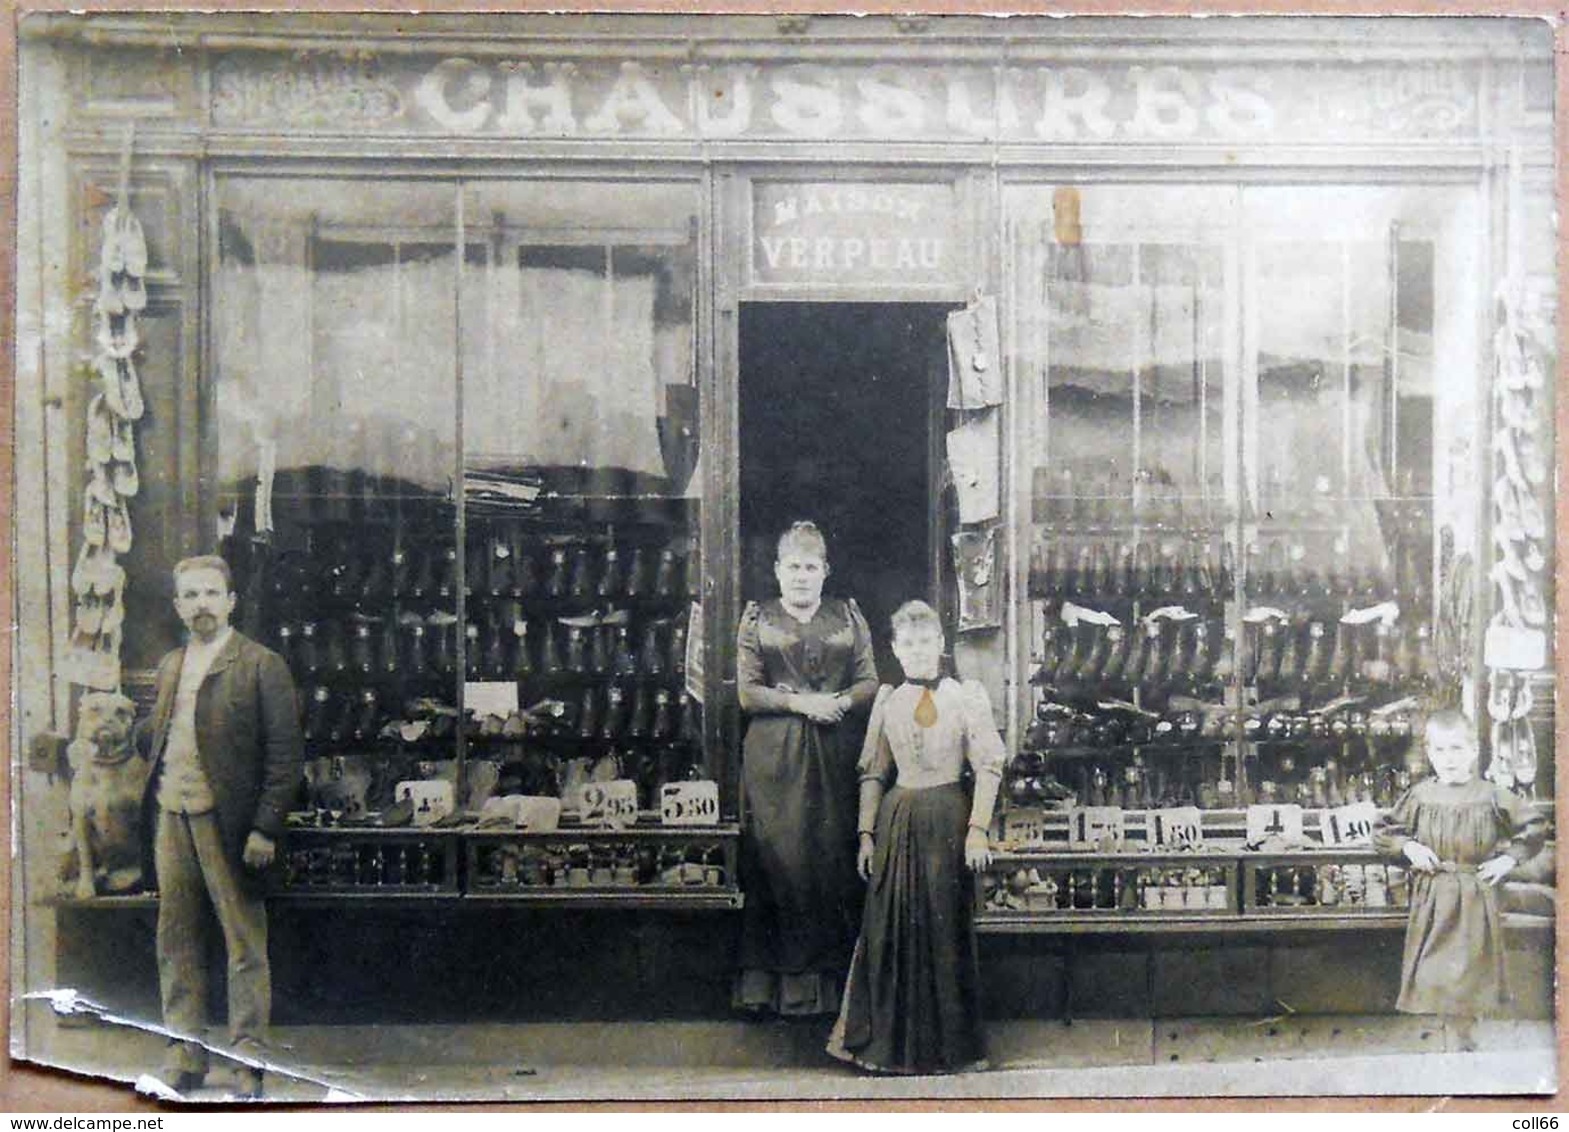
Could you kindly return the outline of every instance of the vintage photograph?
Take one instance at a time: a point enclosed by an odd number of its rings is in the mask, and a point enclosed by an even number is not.
[[[172,1103],[1541,1094],[1555,1093],[1555,379],[1558,371],[1554,25],[1537,18],[1190,18],[310,12],[31,12],[18,23],[10,1053]]]

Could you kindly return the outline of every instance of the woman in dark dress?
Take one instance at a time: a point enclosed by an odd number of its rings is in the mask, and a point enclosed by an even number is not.
[[[915,1074],[981,1069],[986,1063],[976,940],[972,920],[972,871],[986,868],[991,858],[988,830],[1006,756],[983,685],[940,676],[944,639],[939,616],[924,602],[903,604],[892,618],[894,652],[907,678],[899,687],[885,686],[877,694],[860,759],[859,870],[869,883],[863,924],[844,991],[842,1009],[827,1046],[831,1055],[877,1072]],[[973,790],[965,790],[961,776],[966,763],[973,774]]]
[[[742,790],[748,825],[742,844],[742,878],[745,894],[741,966],[733,1000],[743,1010],[793,1015],[833,1014],[838,1008],[840,985],[854,942],[862,893],[856,870],[857,720],[878,689],[869,628],[853,600],[823,599],[822,590],[828,571],[825,541],[815,524],[797,521],[779,539],[775,571],[781,597],[745,607],[738,633],[738,697],[749,722],[743,745]]]

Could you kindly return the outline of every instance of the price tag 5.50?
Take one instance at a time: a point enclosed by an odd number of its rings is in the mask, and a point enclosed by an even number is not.
[[[1374,803],[1364,801],[1324,811],[1321,817],[1320,827],[1322,839],[1326,845],[1339,846],[1371,843],[1378,816]]]
[[[574,788],[567,808],[575,810],[579,821],[585,824],[628,826],[636,823],[639,811],[636,782],[621,779],[611,781],[581,783]]]
[[[1146,832],[1148,843],[1152,846],[1170,849],[1196,848],[1203,844],[1202,819],[1198,807],[1187,806],[1153,810],[1148,813]]]
[[[668,826],[700,826],[717,824],[720,816],[717,782],[709,781],[684,781],[668,783],[662,786],[660,795],[661,823]]]

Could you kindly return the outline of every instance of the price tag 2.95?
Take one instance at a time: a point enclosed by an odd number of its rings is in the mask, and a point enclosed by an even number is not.
[[[1069,847],[1087,848],[1098,847],[1103,841],[1122,842],[1125,833],[1124,812],[1120,807],[1078,807],[1069,810]]]
[[[719,818],[718,784],[712,781],[682,781],[667,783],[662,786],[660,794],[661,824],[668,826],[701,826],[718,824]]]
[[[1324,811],[1321,817],[1320,827],[1322,839],[1326,845],[1336,846],[1366,844],[1371,843],[1378,816],[1376,806],[1371,802],[1364,801]]]
[[[1152,810],[1147,813],[1146,839],[1152,847],[1170,849],[1198,848],[1203,844],[1202,818],[1198,807],[1189,806]]]
[[[639,809],[636,783],[630,780],[620,779],[603,782],[588,782],[577,785],[572,791],[567,808],[575,810],[579,821],[584,824],[627,826],[637,823]]]
[[[1288,842],[1301,842],[1303,838],[1303,811],[1301,806],[1296,804],[1256,804],[1248,807],[1246,817],[1246,835],[1248,845],[1257,845],[1271,839],[1278,839]]]

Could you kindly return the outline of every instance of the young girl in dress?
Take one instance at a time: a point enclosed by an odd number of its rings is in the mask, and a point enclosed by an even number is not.
[[[879,688],[859,762],[860,788],[858,869],[869,883],[860,936],[854,952],[839,1015],[827,1048],[832,1055],[872,1070],[893,1073],[931,1073],[983,1068],[985,1055],[969,870],[990,864],[989,825],[1006,756],[983,685],[938,676],[944,641],[940,618],[930,606],[916,600],[903,605],[892,615],[893,649],[907,682]],[[973,797],[960,781],[966,761],[974,773]]]
[[[1426,752],[1435,774],[1413,785],[1391,810],[1376,838],[1380,853],[1408,864],[1411,876],[1409,921],[1405,941],[1399,1011],[1442,1015],[1463,1049],[1475,1049],[1475,1020],[1496,1011],[1506,1001],[1505,938],[1495,886],[1542,845],[1545,821],[1524,799],[1478,776],[1478,748],[1469,721],[1457,711],[1441,711],[1429,717],[1425,729]]]

